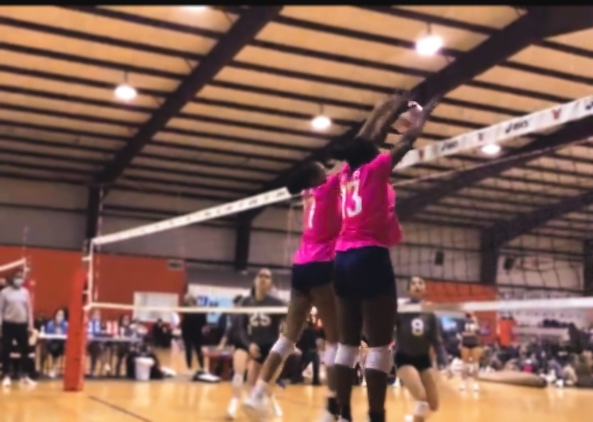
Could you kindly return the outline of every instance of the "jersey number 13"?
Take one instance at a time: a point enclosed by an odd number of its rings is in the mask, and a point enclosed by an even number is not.
[[[354,180],[342,185],[341,187],[342,205],[342,215],[350,218],[355,216],[359,214],[362,210],[362,199],[359,194],[359,190],[360,184],[359,180]]]

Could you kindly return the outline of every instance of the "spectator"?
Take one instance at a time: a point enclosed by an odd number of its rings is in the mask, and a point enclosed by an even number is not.
[[[92,378],[95,374],[97,363],[101,363],[102,367],[106,366],[103,360],[105,343],[97,340],[90,340],[87,347],[90,358],[90,375]],[[91,338],[97,338],[103,336],[105,331],[102,323],[100,311],[96,308],[92,314],[91,319],[88,323],[88,333]]]
[[[205,313],[186,313],[182,316],[181,327],[181,333],[185,350],[185,356],[187,368],[190,372],[192,369],[193,354],[195,350],[199,366],[198,373],[204,373],[204,359],[202,350],[203,342],[203,335],[206,328],[207,318]],[[189,307],[197,307],[197,299],[189,294],[185,296],[184,306]]]
[[[296,345],[297,349],[297,353],[296,366],[292,374],[292,383],[294,384],[303,382],[302,372],[312,363],[313,374],[312,385],[321,385],[319,376],[320,368],[320,359],[317,348],[317,333],[314,325],[312,321],[308,321],[298,342]]]
[[[52,360],[52,368],[49,373],[50,378],[55,378],[57,372],[59,359],[64,355],[64,340],[58,339],[51,339],[46,344],[46,349]],[[67,335],[68,324],[65,318],[65,313],[63,309],[59,309],[55,312],[53,320],[48,321],[45,326],[45,333],[52,335]]]
[[[122,342],[118,342],[115,347],[116,351],[116,364],[115,373],[117,377],[120,377],[122,365],[125,361],[126,356],[131,352],[130,343]],[[129,315],[125,314],[120,316],[119,323],[119,336],[126,338],[132,338],[137,334],[133,328],[131,319]]]
[[[2,338],[3,387],[10,387],[11,383],[10,372],[10,354],[13,349],[13,342],[16,343],[16,350],[20,356],[20,369],[27,368],[29,351],[29,335],[33,330],[33,316],[30,296],[28,291],[23,287],[24,277],[24,273],[19,270],[9,279],[9,285],[0,291],[0,322]],[[26,384],[33,385],[36,383],[26,374],[23,379]]]
[[[155,347],[166,348],[166,349],[170,348],[172,336],[171,331],[161,318],[158,318],[152,328],[152,337]]]

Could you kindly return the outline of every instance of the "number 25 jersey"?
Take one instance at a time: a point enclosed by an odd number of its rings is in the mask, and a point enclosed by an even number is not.
[[[389,187],[389,181],[392,169],[391,155],[387,153],[378,155],[370,162],[352,172],[347,168],[340,173],[340,182],[342,205],[342,226],[336,247],[336,251],[345,251],[370,246],[376,246],[388,248],[393,245],[392,231],[393,217],[392,212],[394,199],[390,198]]]

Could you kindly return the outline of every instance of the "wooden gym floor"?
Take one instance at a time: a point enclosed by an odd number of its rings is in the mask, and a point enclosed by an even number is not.
[[[211,384],[191,383],[188,376],[173,380],[142,383],[123,381],[87,381],[83,393],[63,393],[61,381],[43,381],[32,389],[20,387],[16,382],[10,390],[0,390],[0,422],[133,422],[224,421],[231,392],[229,383]],[[458,380],[443,380],[441,384],[441,410],[430,418],[430,422],[590,422],[593,412],[593,390],[554,389],[534,389],[482,383],[482,391],[478,394],[457,392]],[[290,386],[284,390],[276,391],[284,413],[283,422],[315,422],[324,405],[324,387]],[[400,422],[411,409],[412,404],[405,389],[391,388],[388,392],[388,420]],[[366,422],[366,389],[358,387],[354,391],[353,400],[355,421]],[[163,364],[170,366],[182,373],[183,369],[181,356],[160,354]],[[248,422],[248,418],[239,410],[237,422]]]
[[[8,391],[0,391],[0,422],[9,422],[132,422],[223,421],[231,390],[228,383],[209,385],[176,380],[150,383],[136,383],[121,381],[87,381],[84,393],[62,393],[60,382],[43,382],[33,389],[15,387]],[[481,394],[460,393],[455,390],[456,381],[446,381],[442,388],[442,410],[429,420],[433,422],[583,422],[588,421],[593,413],[593,391],[544,389],[540,390],[489,384],[483,384]],[[323,388],[297,386],[279,392],[279,399],[285,414],[283,418],[284,422],[314,422],[322,409],[324,401]],[[394,388],[389,390],[388,411],[390,421],[403,421],[404,414],[412,407],[406,392]],[[356,410],[355,415],[356,421],[365,421],[366,389],[356,388],[353,400]],[[247,417],[240,412],[237,421],[248,421]]]

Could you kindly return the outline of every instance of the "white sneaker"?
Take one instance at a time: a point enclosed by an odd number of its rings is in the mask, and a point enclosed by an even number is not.
[[[404,419],[404,422],[414,422],[414,416],[412,415],[406,415]]]
[[[479,384],[478,383],[474,383],[473,386],[473,391],[475,392],[479,392],[480,390]]]
[[[395,383],[394,381],[393,387],[398,388],[402,387],[401,386],[401,382],[399,378],[396,378]]]
[[[252,393],[243,403],[243,406],[245,411],[251,420],[258,422],[262,422],[268,419],[268,408],[265,397],[256,395]]]
[[[55,379],[57,375],[57,371],[53,369],[49,371],[48,376],[49,378],[54,379]]]
[[[2,382],[2,387],[7,388],[9,388],[11,385],[11,380],[8,376],[4,378]]]
[[[238,399],[235,397],[233,397],[230,402],[229,406],[227,410],[227,418],[231,420],[235,420],[237,411],[238,405]]]
[[[270,395],[270,399],[274,414],[277,418],[281,418],[283,415],[283,411],[276,399],[274,395]]]
[[[36,382],[27,376],[21,379],[21,384],[22,384],[28,387],[33,387],[37,385],[37,382]]]

